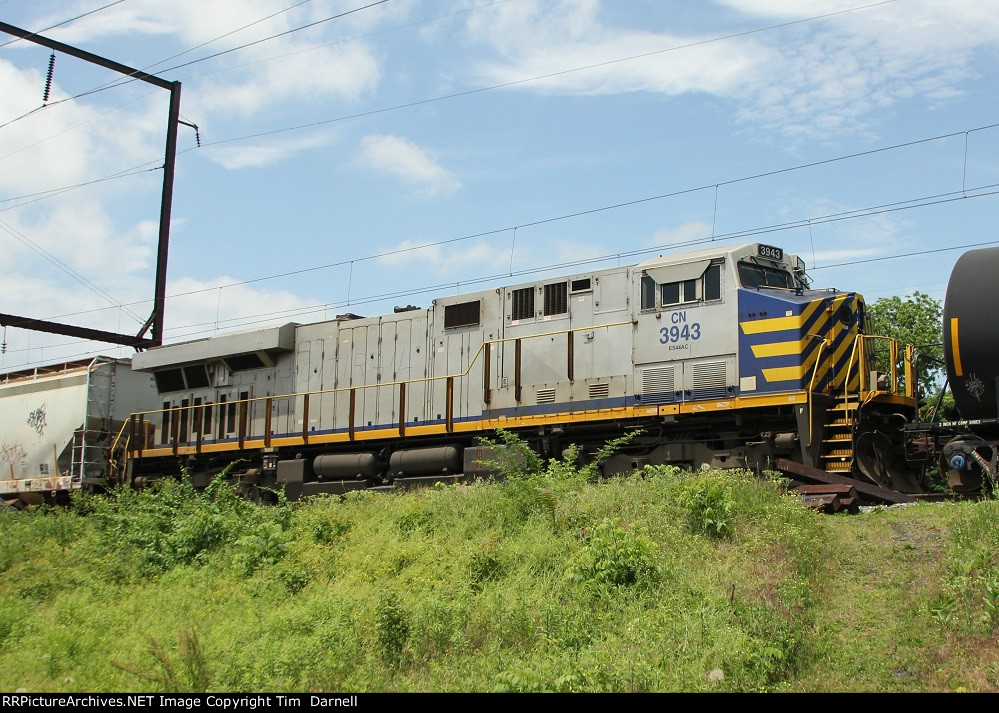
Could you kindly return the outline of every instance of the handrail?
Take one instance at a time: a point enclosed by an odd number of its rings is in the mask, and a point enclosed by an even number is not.
[[[125,431],[126,426],[130,423],[131,417],[128,419],[124,420],[121,427],[112,444],[109,454],[109,466],[114,467],[114,455],[117,445]],[[126,438],[125,451],[127,454],[127,446],[130,439]]]
[[[822,343],[819,346],[815,362],[813,366],[812,374],[806,394],[808,402],[809,429],[807,447],[811,447],[813,435],[811,425],[813,421],[812,417],[814,402],[812,397],[813,389],[819,368],[822,362],[821,358],[823,351],[828,344],[828,340],[818,335],[810,335],[822,339]]]
[[[904,371],[905,383],[904,392],[900,391],[898,368],[899,343],[898,339],[884,335],[874,335],[860,334],[854,344],[848,365],[847,377],[844,381],[844,396],[848,398],[849,384],[849,374],[852,370],[855,357],[860,349],[860,358],[856,360],[860,371],[860,391],[878,392],[877,384],[867,384],[867,376],[869,363],[867,345],[878,340],[887,340],[889,351],[888,355],[890,383],[887,392],[896,395],[900,394],[912,398],[914,391],[915,374],[912,364],[914,349],[913,345],[906,345],[904,357]]]
[[[485,340],[480,346],[464,371],[452,374],[437,376],[427,376],[403,381],[381,382],[374,384],[366,384],[349,387],[298,392],[276,395],[280,398],[289,398],[310,395],[338,393],[343,393],[358,389],[367,389],[410,384],[423,382],[442,381],[447,379],[462,378],[468,375],[483,351],[486,344],[498,344],[506,342],[515,342],[519,340],[546,337],[633,324],[631,320],[620,322],[582,327],[517,337],[506,337],[501,339]],[[133,412],[131,416],[143,416],[160,414],[185,407],[172,407],[168,409],[158,409]],[[276,396],[272,395],[231,401],[227,401],[226,405],[259,402]],[[194,409],[189,404],[186,409]]]
[[[864,369],[861,366],[861,361],[866,367],[866,351],[864,348],[864,339],[866,335],[858,334],[852,346],[843,383],[843,395],[844,401],[848,401],[849,397],[850,375],[852,371],[855,356],[856,356],[859,349],[862,358],[858,360],[858,368],[860,368],[860,383],[858,387],[858,393],[863,390],[864,382],[863,373]]]
[[[522,340],[535,339],[560,335],[570,335],[574,333],[635,324],[633,320],[610,323],[584,326],[561,330],[488,340],[484,340],[470,360],[464,371],[438,376],[427,376],[401,381],[381,382],[377,383],[312,391],[294,392],[286,394],[254,397],[225,402],[227,406],[238,405],[240,409],[249,409],[251,404],[258,402],[265,402],[276,398],[287,399],[302,397],[307,399],[311,396],[342,393],[352,393],[360,389],[369,389],[400,386],[404,390],[408,384],[439,382],[442,381],[446,384],[450,381],[463,378],[469,375],[488,345],[512,342],[519,344]],[[133,418],[138,417],[140,423],[154,416],[174,411],[193,410],[196,406],[190,405],[133,412],[123,425],[115,442],[121,437],[125,427]]]

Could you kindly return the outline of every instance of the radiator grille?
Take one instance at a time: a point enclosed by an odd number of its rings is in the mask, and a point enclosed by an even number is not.
[[[474,326],[480,324],[480,301],[477,300],[469,302],[449,305],[445,305],[444,312],[444,328],[449,329],[467,326]]]
[[[512,295],[512,300],[511,319],[515,321],[525,319],[531,319],[534,315],[534,287],[530,287],[513,290]]]
[[[548,284],[544,286],[544,315],[548,316],[553,315],[568,313],[567,290],[567,282]]]

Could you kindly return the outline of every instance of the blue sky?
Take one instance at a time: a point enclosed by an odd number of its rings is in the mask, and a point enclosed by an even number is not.
[[[816,286],[860,291],[869,300],[921,291],[942,301],[951,268],[965,246],[996,242],[999,159],[996,62],[999,48],[999,0],[712,0],[306,0],[0,0],[0,21],[44,35],[183,84],[181,114],[200,131],[181,126],[170,250],[165,338],[169,343],[289,321],[315,322],[347,311],[371,316],[408,303],[426,307],[435,296],[634,262],[718,243],[767,242],[803,256]],[[167,107],[166,92],[58,54],[48,106],[41,108],[49,50],[1,36],[0,64],[0,312],[133,334],[150,313]],[[129,355],[128,349],[8,328],[0,369],[11,370],[94,354]]]

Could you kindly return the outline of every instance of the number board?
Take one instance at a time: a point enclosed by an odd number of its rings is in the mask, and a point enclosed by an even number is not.
[[[763,244],[758,244],[758,255],[762,257],[775,260],[783,260],[783,250],[777,247]]]

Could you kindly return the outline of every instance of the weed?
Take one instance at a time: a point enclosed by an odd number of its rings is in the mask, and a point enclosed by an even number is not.
[[[501,578],[505,569],[501,559],[490,549],[484,551],[471,553],[469,564],[469,574],[473,591],[480,591],[486,582],[495,581]]]
[[[236,542],[235,561],[245,576],[251,576],[261,565],[271,565],[277,563],[285,554],[290,544],[290,534],[277,523],[273,522],[262,522],[257,524],[254,531],[241,537]]]
[[[999,624],[999,556],[995,555],[999,542],[999,529],[995,525],[999,507],[996,501],[983,501],[965,510],[955,526],[948,551],[949,567],[940,592],[929,605],[931,616],[946,627],[971,633],[993,634]]]
[[[703,475],[684,485],[679,492],[679,502],[687,514],[688,523],[692,530],[712,537],[724,539],[731,538],[734,533],[734,525],[733,518],[735,502],[731,483],[725,474]]]
[[[206,659],[197,632],[181,630],[177,634],[177,653],[173,655],[156,639],[149,635],[145,636],[147,643],[146,651],[153,659],[152,669],[146,670],[111,660],[113,666],[147,681],[159,684],[164,692],[173,693],[203,693],[207,691],[210,683]]]
[[[639,530],[626,528],[616,521],[605,518],[598,523],[588,535],[587,542],[572,560],[568,573],[570,580],[587,588],[594,588],[598,591],[604,591],[609,587],[626,586],[655,580],[662,573],[656,562],[658,550],[655,544]]]
[[[409,633],[409,626],[405,614],[394,592],[390,592],[381,594],[376,609],[376,628],[378,648],[382,661],[392,669],[396,669],[401,665],[404,649]]]
[[[581,449],[575,444],[569,445],[561,459],[551,459],[546,462],[517,435],[502,429],[496,429],[498,440],[480,439],[483,444],[494,449],[500,459],[487,462],[503,476],[502,491],[513,507],[515,520],[522,521],[534,514],[542,514],[550,524],[553,530],[558,530],[562,524],[558,516],[559,508],[569,494],[580,490],[588,483],[598,479],[600,465],[642,431],[635,431],[610,441],[598,450],[597,454],[587,464],[580,467]]]

